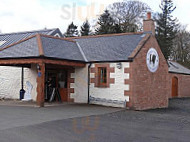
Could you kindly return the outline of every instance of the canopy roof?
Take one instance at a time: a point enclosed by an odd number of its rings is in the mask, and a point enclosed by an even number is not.
[[[20,41],[4,48],[0,50],[0,58],[3,59],[10,58],[8,59],[15,58],[32,58],[45,57],[49,58],[62,59],[76,61],[84,61],[84,59],[79,50],[75,41],[64,40],[64,39],[54,37],[45,35],[43,35],[37,34],[39,35],[35,35],[28,38]]]
[[[55,29],[46,29],[34,31],[30,31],[22,32],[14,33],[0,34],[0,49],[10,45],[14,43],[19,42],[19,41],[27,38],[37,34],[41,34],[54,36],[58,36],[62,37],[62,35],[59,29],[57,28]]]

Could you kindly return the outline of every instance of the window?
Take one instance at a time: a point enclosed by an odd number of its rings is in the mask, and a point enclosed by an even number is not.
[[[115,67],[110,67],[110,64],[100,63],[102,64],[95,64],[95,67],[91,67],[90,73],[94,74],[93,75],[93,78],[92,76],[90,82],[93,83],[94,83],[94,87],[105,88],[110,88],[110,84],[115,84],[115,78],[110,78],[110,74],[113,73],[115,73]]]
[[[107,68],[103,67],[99,67],[101,68],[98,68],[98,83],[100,87],[106,87],[107,83]]]

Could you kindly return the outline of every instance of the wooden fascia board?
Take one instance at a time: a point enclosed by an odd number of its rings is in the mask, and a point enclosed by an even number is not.
[[[47,59],[37,58],[35,59],[0,59],[0,66],[7,65],[15,65],[15,66],[19,64],[19,65],[26,64],[37,64],[42,63],[55,65],[66,66],[81,67],[85,67],[86,64],[84,63],[77,62],[71,61],[57,60]]]
[[[15,65],[20,64],[18,65],[27,64],[36,64],[40,62],[40,59],[25,59],[19,58],[21,59],[0,59],[0,65]]]
[[[43,59],[43,62],[46,64],[58,65],[65,66],[81,67],[85,67],[86,64],[85,63],[81,63],[72,61],[68,61],[56,60],[47,59]]]

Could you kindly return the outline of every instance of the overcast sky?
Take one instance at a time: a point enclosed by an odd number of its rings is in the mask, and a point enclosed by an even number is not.
[[[14,32],[34,30],[42,29],[47,28],[59,28],[64,33],[68,25],[72,21],[79,26],[80,26],[87,17],[92,22],[97,16],[101,14],[102,10],[106,8],[110,4],[114,2],[120,1],[122,0],[0,0],[0,28],[1,32],[5,33]],[[176,12],[175,10],[174,16],[177,17],[182,24],[190,25],[189,14],[190,16],[190,10],[189,6],[190,4],[190,0],[174,0],[174,2],[177,7]],[[139,0],[147,3],[151,7],[153,11],[159,11],[159,5],[161,0]],[[190,26],[188,26],[189,31],[190,30]]]

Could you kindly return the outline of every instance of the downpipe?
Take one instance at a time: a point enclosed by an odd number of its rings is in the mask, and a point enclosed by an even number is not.
[[[88,104],[90,104],[90,69],[92,65],[92,64],[91,62],[88,66]]]

